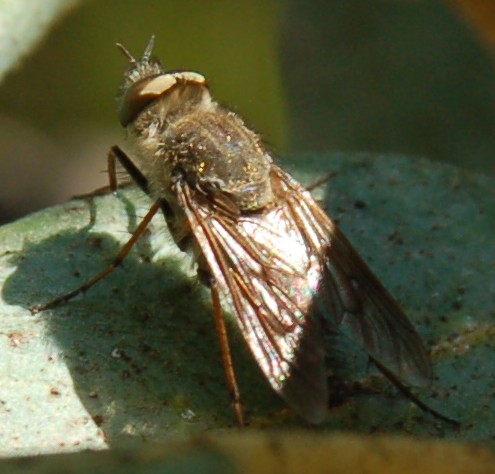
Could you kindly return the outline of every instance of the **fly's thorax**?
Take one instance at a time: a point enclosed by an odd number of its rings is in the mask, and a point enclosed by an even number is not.
[[[211,107],[192,107],[187,114],[180,115],[169,125],[167,150],[172,151],[177,168],[181,170],[189,184],[210,192],[224,194],[242,211],[250,211],[265,207],[274,200],[271,188],[270,171],[272,160],[262,145],[258,136],[248,128],[237,115],[212,102]]]

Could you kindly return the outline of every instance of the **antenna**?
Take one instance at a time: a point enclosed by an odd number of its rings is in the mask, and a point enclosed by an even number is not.
[[[150,59],[154,47],[155,39],[155,35],[152,35],[146,47],[142,57],[140,61],[142,63],[148,63]],[[116,43],[117,48],[122,52],[132,66],[137,66],[137,61],[127,49],[120,43]]]
[[[142,58],[142,62],[149,62],[150,57],[152,53],[152,51],[154,47],[155,39],[155,35],[153,34],[150,39],[143,54]]]
[[[131,65],[135,66],[137,63],[136,59],[132,56],[132,55],[122,44],[118,43],[116,43],[117,48],[119,49],[128,60]]]

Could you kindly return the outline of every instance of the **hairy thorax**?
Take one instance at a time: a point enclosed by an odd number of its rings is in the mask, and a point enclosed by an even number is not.
[[[184,179],[194,188],[226,197],[237,207],[240,212],[257,210],[265,207],[273,201],[270,177],[271,159],[261,144],[258,136],[247,128],[242,120],[233,113],[222,108],[208,97],[200,97],[186,111],[170,109],[170,97],[164,104],[159,101],[142,114],[130,127],[129,136],[134,139],[134,150],[145,174],[149,179],[153,195],[173,201],[173,184],[175,179]]]

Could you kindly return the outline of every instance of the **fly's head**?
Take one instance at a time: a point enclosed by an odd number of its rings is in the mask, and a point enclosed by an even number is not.
[[[119,120],[122,126],[127,128],[139,120],[148,122],[153,119],[161,124],[165,124],[169,116],[186,112],[189,108],[200,105],[206,107],[212,102],[205,78],[201,74],[190,71],[166,71],[157,58],[152,56],[152,51],[154,44],[154,36],[152,36],[140,60],[134,58],[124,46],[117,44],[118,47],[130,63],[130,67],[124,75],[124,79],[120,92]]]

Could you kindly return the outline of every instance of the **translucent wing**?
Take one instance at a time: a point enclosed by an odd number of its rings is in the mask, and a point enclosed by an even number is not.
[[[179,202],[185,211],[196,240],[206,261],[209,270],[224,299],[224,304],[230,308],[254,357],[273,388],[302,416],[312,422],[321,422],[326,417],[328,398],[328,393],[319,321],[315,318],[310,317],[313,298],[323,273],[322,262],[318,255],[309,251],[304,236],[289,213],[291,209],[284,203],[258,213],[252,213],[233,217],[219,211],[212,198],[192,189],[186,183],[178,183],[176,192]]]
[[[325,418],[328,395],[321,335],[323,326],[342,331],[365,348],[386,375],[419,384],[431,377],[428,357],[420,337],[395,301],[375,277],[344,236],[301,185],[278,167],[272,166],[271,180],[277,204],[257,212],[234,214],[228,212],[229,204],[222,205],[222,194],[210,195],[191,188],[186,182],[176,183],[177,198],[185,213],[208,268],[224,299],[224,303],[230,308],[253,355],[272,386],[298,412],[309,421],[318,422]]]
[[[291,217],[303,231],[305,240],[312,252],[319,254],[323,261],[324,273],[314,301],[314,310],[329,324],[335,323],[339,329],[365,348],[380,369],[384,369],[386,376],[390,372],[398,378],[413,384],[427,384],[431,378],[431,368],[428,355],[420,337],[398,304],[375,276],[340,230],[316,203],[310,194],[296,181],[280,168],[274,167],[274,176],[273,180],[287,197],[287,205],[290,209]]]

